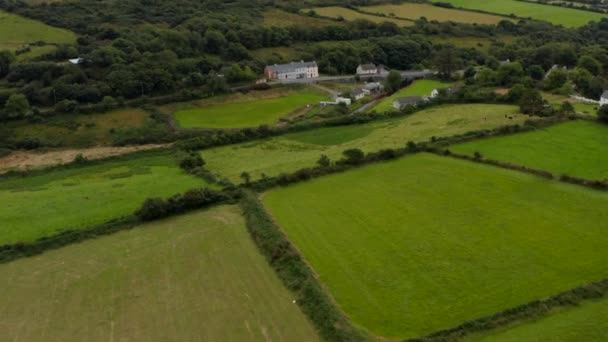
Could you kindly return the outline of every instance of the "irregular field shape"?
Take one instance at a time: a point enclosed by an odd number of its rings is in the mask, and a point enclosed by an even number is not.
[[[206,107],[186,109],[176,112],[175,116],[180,126],[186,128],[202,127],[203,128],[230,128],[255,127],[264,124],[272,124],[276,123],[278,119],[292,112],[309,104],[314,105],[328,97],[317,92],[305,91],[304,92],[296,93],[275,98],[263,99],[247,102],[230,103],[213,105]]]
[[[605,15],[588,11],[573,9],[514,0],[445,0],[444,2],[450,3],[456,7],[480,10],[499,14],[508,15],[514,14],[517,16],[526,18],[530,17],[534,19],[543,20],[568,27],[575,27],[582,26],[591,21],[599,22]]]
[[[449,147],[452,151],[471,155],[479,151],[484,157],[552,172],[556,174],[562,174],[596,180],[608,179],[608,126],[586,121],[576,121],[556,125],[539,130],[501,137],[478,140]]]
[[[2,220],[0,227],[0,245],[32,241],[41,237],[53,235],[65,230],[84,228],[126,215],[131,214],[143,204],[144,200],[150,197],[158,197],[165,198],[187,190],[209,186],[204,181],[187,174],[179,168],[173,155],[167,152],[155,155],[107,162],[89,166],[52,171],[32,176],[20,177],[0,177],[0,216]]]
[[[41,22],[6,12],[0,10],[0,25],[3,29],[0,32],[0,49],[17,50],[26,44],[41,41],[48,43],[71,43],[76,41],[76,35],[72,32],[67,30],[54,27],[45,24]]]
[[[387,15],[393,15],[399,18],[403,18],[413,20],[417,20],[424,16],[429,20],[461,22],[462,23],[494,24],[507,19],[501,16],[492,15],[467,11],[444,8],[426,4],[406,3],[396,5],[382,5],[359,7],[362,11],[370,13],[379,13]]]
[[[367,152],[372,152],[387,148],[397,148],[404,147],[408,141],[428,141],[433,136],[449,136],[481,129],[489,129],[509,124],[523,123],[527,117],[519,114],[517,106],[501,105],[471,104],[469,105],[449,105],[430,108],[402,118],[386,120],[359,125],[353,125],[318,129],[260,141],[225,146],[201,151],[208,169],[235,182],[241,181],[240,174],[245,171],[250,173],[253,179],[259,178],[263,173],[269,176],[275,176],[283,172],[293,172],[301,168],[314,166],[321,154],[326,154],[334,161],[340,159],[344,150],[357,147]],[[504,117],[511,116],[513,120]]]
[[[605,318],[608,317],[608,298],[591,302],[586,302],[579,306],[566,308],[560,311],[534,321],[523,323],[514,327],[499,331],[493,332],[483,336],[473,336],[466,341],[491,342],[547,341],[559,342],[600,341],[604,341],[608,340],[608,323]]]
[[[7,123],[4,131],[0,130],[0,134],[7,134],[7,136],[12,136],[16,140],[33,139],[37,139],[48,144],[64,146],[71,146],[88,147],[96,145],[110,145],[112,142],[112,130],[134,128],[142,126],[148,117],[148,113],[141,109],[129,108],[103,113],[83,115],[65,115],[48,118],[45,122],[37,123],[32,123],[25,120],[15,121]]]
[[[335,18],[342,18],[348,21],[353,21],[358,19],[362,19],[370,21],[376,23],[390,22],[398,25],[399,26],[411,26],[415,23],[412,21],[392,18],[368,14],[363,13],[352,10],[347,8],[335,6],[328,7],[318,7],[309,9],[315,11],[319,15],[326,17]],[[304,10],[304,12],[308,12],[308,10]]]
[[[390,96],[385,98],[376,105],[370,109],[377,112],[396,111],[392,106],[393,102],[397,99],[402,97],[413,96],[430,96],[432,91],[435,89],[445,88],[451,86],[451,83],[445,83],[433,80],[417,80],[410,85],[396,92]]]
[[[305,15],[302,15],[291,13],[276,9],[268,10],[263,12],[264,26],[269,27],[275,26],[276,27],[290,27],[296,25],[311,27],[315,27],[317,28],[332,25],[342,25],[342,23],[326,19],[316,18]]]
[[[608,211],[598,209],[608,205],[608,193],[543,179],[522,173],[445,157],[423,154],[358,169],[271,191],[262,198],[278,223],[319,275],[337,301],[354,322],[381,336],[393,338],[409,338],[424,335],[564,291],[607,276],[606,251],[608,247]]]
[[[318,339],[312,326],[298,308],[288,290],[284,287],[250,239],[238,208],[224,206],[144,225],[131,230],[69,246],[37,256],[0,265],[1,306],[0,327],[4,339],[31,341],[54,340],[59,341],[220,341],[314,341]]]

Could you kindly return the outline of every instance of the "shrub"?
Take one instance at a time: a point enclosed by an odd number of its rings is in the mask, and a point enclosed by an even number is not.
[[[189,153],[181,156],[181,157],[179,161],[179,166],[183,169],[187,171],[190,171],[198,167],[201,167],[205,165],[205,163],[203,159],[200,154],[193,152]]]

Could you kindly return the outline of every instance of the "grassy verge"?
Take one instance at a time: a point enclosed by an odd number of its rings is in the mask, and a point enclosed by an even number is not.
[[[245,192],[241,201],[241,205],[251,237],[284,284],[287,287],[295,293],[297,303],[314,324],[323,338],[328,341],[359,341],[364,340],[364,336],[355,328],[327,294],[318,282],[314,274],[295,249],[281,232],[274,224],[255,194],[251,192]]]
[[[359,19],[367,20],[375,23],[390,22],[398,25],[399,26],[411,26],[415,23],[412,21],[406,20],[386,17],[363,13],[355,10],[343,7],[333,6],[327,7],[317,7],[305,10],[303,11],[307,12],[311,10],[321,16],[331,18],[352,21]]]

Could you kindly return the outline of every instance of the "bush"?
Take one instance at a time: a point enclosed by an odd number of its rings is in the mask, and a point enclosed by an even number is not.
[[[196,168],[201,167],[205,165],[205,163],[203,159],[199,153],[193,152],[189,153],[181,156],[180,160],[179,161],[179,166],[183,169],[187,171],[190,171]]]

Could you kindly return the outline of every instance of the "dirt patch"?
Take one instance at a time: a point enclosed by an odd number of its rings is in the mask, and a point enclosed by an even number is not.
[[[509,89],[507,88],[499,88],[495,90],[495,93],[499,95],[507,95],[509,93]]]
[[[0,174],[13,170],[27,170],[36,169],[72,162],[77,155],[81,154],[86,158],[92,160],[105,158],[145,150],[157,149],[169,146],[168,144],[151,144],[146,145],[119,147],[98,147],[83,149],[54,150],[42,152],[20,151],[14,152],[4,157],[0,158]]]

